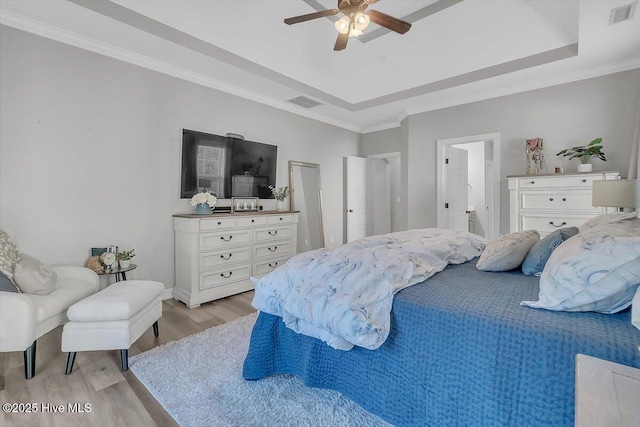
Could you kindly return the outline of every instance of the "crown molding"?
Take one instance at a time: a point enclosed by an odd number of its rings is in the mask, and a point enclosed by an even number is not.
[[[5,10],[0,9],[0,24],[14,28],[82,49],[158,72],[167,75],[230,94],[304,117],[355,132],[361,133],[361,128],[350,123],[338,120],[308,111],[303,111],[288,102],[279,100],[233,85],[212,78],[126,49],[122,48],[73,32]]]
[[[635,58],[621,62],[563,74],[554,76],[541,78],[521,84],[503,88],[499,90],[488,91],[469,96],[450,99],[424,106],[405,110],[406,115],[410,116],[426,112],[472,103],[525,92],[588,79],[630,70],[640,68],[640,58]]]

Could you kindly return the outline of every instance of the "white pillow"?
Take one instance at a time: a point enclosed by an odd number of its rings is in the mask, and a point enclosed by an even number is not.
[[[585,232],[591,229],[596,228],[600,228],[606,225],[631,219],[636,218],[639,212],[630,212],[628,213],[619,213],[605,214],[592,218],[587,221],[579,228],[581,232]]]
[[[540,240],[539,233],[535,230],[527,230],[519,232],[513,233],[502,236],[487,245],[481,255],[476,266],[478,270],[499,272],[512,270],[520,266],[531,248]]]
[[[20,254],[20,258],[14,269],[14,278],[16,285],[21,292],[29,294],[46,295],[52,292],[55,288],[57,280],[57,274],[49,269],[38,260],[25,254]]]
[[[640,283],[640,219],[632,218],[613,222],[605,221],[591,227],[561,244],[552,254],[543,271],[540,282],[539,301],[524,301],[521,305],[559,311],[591,311],[609,314],[618,312],[628,307]]]

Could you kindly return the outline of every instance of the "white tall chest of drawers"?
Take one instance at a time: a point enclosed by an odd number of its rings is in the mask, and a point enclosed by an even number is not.
[[[296,254],[298,211],[277,212],[265,211],[258,213],[220,214],[204,215],[174,215],[175,255],[175,285],[173,293],[174,298],[185,303],[188,307],[193,308],[203,303],[253,289],[250,277],[258,278],[281,266],[292,256]]]
[[[600,180],[611,180],[620,179],[619,172],[599,172],[593,173],[559,174],[549,175],[507,176],[510,195],[510,231],[514,232],[532,229],[538,230],[542,237],[559,228],[572,226],[579,227],[589,219],[608,212],[615,212],[615,208],[592,207],[592,189],[593,181]]]

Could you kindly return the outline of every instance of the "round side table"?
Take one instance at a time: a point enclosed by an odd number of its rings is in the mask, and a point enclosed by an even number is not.
[[[115,269],[109,271],[105,271],[97,272],[97,274],[101,276],[104,275],[109,275],[114,274],[116,282],[118,282],[121,280],[126,280],[126,272],[133,270],[138,267],[137,266],[136,264],[130,264],[130,266],[126,268],[121,268],[119,267]]]

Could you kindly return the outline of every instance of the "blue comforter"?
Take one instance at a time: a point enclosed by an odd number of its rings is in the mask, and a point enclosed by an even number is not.
[[[381,347],[373,351],[357,347],[347,352],[332,349],[318,339],[298,334],[285,327],[280,317],[261,313],[254,328],[243,374],[245,379],[256,380],[273,374],[284,373],[299,375],[308,386],[337,390],[394,425],[403,426],[573,426],[575,355],[581,353],[640,368],[637,348],[640,343],[640,331],[631,325],[629,310],[616,314],[550,312],[521,306],[519,301],[534,299],[539,291],[538,278],[525,276],[520,273],[492,273],[476,271],[475,260],[461,265],[451,266],[422,283],[400,291],[394,299],[389,337]]]

